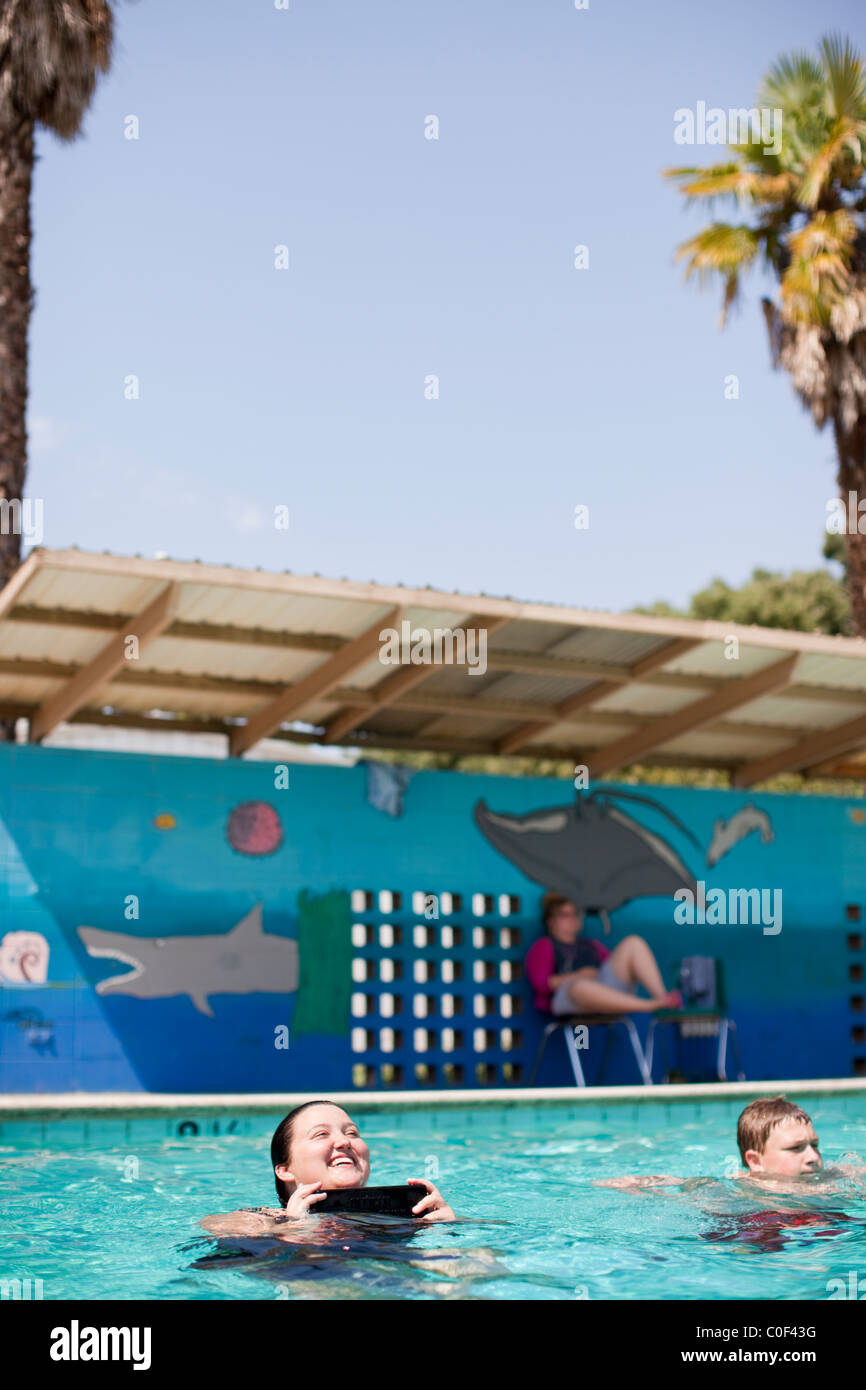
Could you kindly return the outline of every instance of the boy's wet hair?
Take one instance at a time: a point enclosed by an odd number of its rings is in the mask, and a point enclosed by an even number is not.
[[[790,1120],[812,1125],[811,1118],[803,1109],[781,1095],[768,1098],[762,1098],[752,1102],[744,1109],[738,1120],[737,1141],[742,1160],[745,1165],[745,1154],[750,1149],[762,1155],[772,1130],[781,1123]]]
[[[272,1138],[270,1152],[273,1166],[289,1164],[290,1160],[290,1153],[296,1119],[305,1110],[311,1106],[326,1105],[335,1105],[331,1100],[316,1099],[306,1102],[295,1108],[281,1121]],[[275,1174],[275,1186],[281,1206],[286,1206],[295,1189],[296,1184],[286,1182]]]

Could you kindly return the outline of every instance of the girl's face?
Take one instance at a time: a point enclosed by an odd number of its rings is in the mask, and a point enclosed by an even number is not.
[[[368,1147],[361,1138],[357,1126],[340,1107],[330,1104],[310,1106],[296,1119],[289,1157],[287,1163],[275,1166],[275,1172],[283,1181],[298,1184],[322,1182],[324,1190],[363,1187],[368,1180],[370,1168]]]
[[[576,939],[583,925],[583,914],[571,903],[565,903],[558,906],[548,920],[548,928],[551,935],[554,939],[565,944],[572,944]]]

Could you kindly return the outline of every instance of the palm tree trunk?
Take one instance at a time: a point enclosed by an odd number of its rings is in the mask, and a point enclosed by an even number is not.
[[[833,423],[839,465],[837,478],[841,497],[847,516],[849,492],[854,492],[859,502],[866,500],[866,419],[860,418],[851,430],[844,430],[838,420]],[[852,627],[855,635],[866,637],[866,534],[861,534],[858,527],[862,524],[866,528],[866,511],[859,513],[852,533],[850,516],[846,538],[846,554],[847,580],[852,613]]]
[[[27,399],[28,331],[33,299],[29,268],[31,235],[30,203],[34,152],[34,122],[13,117],[0,125],[0,499],[23,501],[27,456],[26,413]],[[15,511],[0,507],[0,590],[9,580],[20,563],[20,524],[15,525]],[[14,737],[14,722],[0,720],[0,742]]]

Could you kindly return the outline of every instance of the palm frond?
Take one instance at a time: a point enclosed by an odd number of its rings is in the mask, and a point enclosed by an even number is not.
[[[783,319],[790,324],[811,325],[824,328],[830,326],[832,309],[842,301],[851,284],[844,263],[839,256],[824,252],[808,257],[795,257],[783,276],[781,283],[781,311]]]
[[[77,135],[95,87],[97,71],[108,71],[113,37],[113,14],[107,0],[29,0],[5,0],[0,61],[0,128],[23,117],[43,124],[64,140]]]
[[[722,223],[714,223],[678,247],[674,258],[678,260],[687,259],[686,280],[695,277],[701,287],[721,276],[723,283],[723,301],[719,326],[724,326],[730,310],[739,300],[741,275],[755,259],[760,249],[759,238],[751,228]]]
[[[831,34],[822,39],[819,46],[822,60],[827,103],[829,114],[836,120],[859,121],[866,115],[866,74],[861,60],[852,47],[849,40],[837,34]]]
[[[801,51],[784,55],[775,62],[768,72],[762,84],[758,98],[758,106],[773,108],[780,107],[785,112],[820,104],[822,87],[824,76],[822,66],[807,53]]]
[[[695,274],[738,271],[743,269],[754,260],[760,248],[759,237],[753,229],[745,225],[736,225],[725,223],[713,223],[680,245],[675,252],[675,260],[687,259],[686,279]]]
[[[837,256],[846,268],[850,263],[850,259],[857,233],[857,226],[854,219],[846,209],[838,209],[833,212],[818,211],[803,227],[788,236],[788,246],[795,256],[806,259],[821,254]]]
[[[753,200],[761,176],[749,170],[739,163],[732,162],[690,171],[687,182],[684,178],[679,189],[690,202],[700,199],[711,201],[720,197],[732,197],[741,203]]]
[[[862,175],[863,149],[866,139],[866,120],[853,121],[847,117],[836,122],[829,137],[811,159],[807,167],[798,194],[800,200],[805,207],[814,209],[838,172],[840,164],[846,160],[850,165],[852,158]]]

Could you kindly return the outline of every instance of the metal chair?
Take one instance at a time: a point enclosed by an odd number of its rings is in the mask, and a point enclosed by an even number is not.
[[[622,1025],[628,1034],[643,1084],[652,1085],[651,1065],[644,1053],[633,1019],[624,1015],[586,1014],[571,1014],[553,1017],[545,1026],[529,1082],[530,1086],[534,1084],[547,1043],[555,1031],[563,1028],[576,1086],[585,1087],[586,1082],[574,1031],[581,1026],[589,1027],[606,1026],[608,1030],[599,1075],[599,1082],[603,1074],[613,1034],[612,1027]]]
[[[679,1025],[681,1036],[718,1035],[718,1042],[716,1063],[717,1079],[727,1081],[727,1042],[730,1034],[737,1071],[737,1080],[746,1080],[742,1066],[736,1024],[728,1013],[722,964],[720,959],[714,957],[717,1006],[710,1008],[688,1008],[660,1011],[651,1016],[647,1037],[646,1060],[648,1067],[652,1068],[656,1027]],[[696,1025],[685,1032],[683,1028],[689,1025]]]

